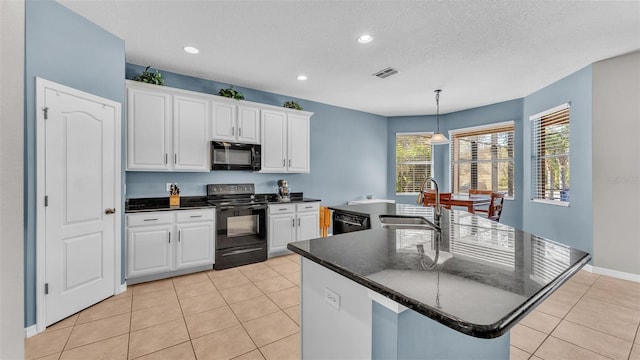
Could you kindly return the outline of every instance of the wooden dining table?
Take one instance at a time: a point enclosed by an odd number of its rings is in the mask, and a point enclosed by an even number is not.
[[[474,207],[489,205],[491,200],[491,196],[482,194],[474,195],[456,194],[452,194],[451,200],[447,202],[449,206],[454,206],[467,207],[468,212],[474,213]]]

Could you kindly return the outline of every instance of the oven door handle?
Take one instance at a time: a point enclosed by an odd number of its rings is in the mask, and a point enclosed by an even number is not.
[[[264,248],[262,247],[257,247],[255,248],[245,249],[232,251],[227,253],[222,254],[223,258],[225,256],[229,256],[241,254],[256,251],[261,250]]]
[[[262,204],[257,204],[255,205],[247,205],[249,206],[241,205],[237,205],[218,207],[219,212],[220,211],[239,210],[254,209],[266,209],[267,206]]]

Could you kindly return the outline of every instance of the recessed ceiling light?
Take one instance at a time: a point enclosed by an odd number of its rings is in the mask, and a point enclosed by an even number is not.
[[[297,80],[304,81],[308,79],[309,78],[305,75],[302,74],[297,76]]]
[[[367,34],[360,35],[357,39],[358,42],[364,44],[369,43],[369,42],[373,41],[373,37],[371,35]]]
[[[184,49],[184,51],[190,54],[198,54],[199,52],[200,51],[196,48],[191,46],[186,46],[182,49]]]

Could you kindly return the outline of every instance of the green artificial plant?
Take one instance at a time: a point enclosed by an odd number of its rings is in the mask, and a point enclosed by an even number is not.
[[[288,108],[296,109],[299,110],[303,110],[303,108],[295,101],[286,101],[283,105],[283,107]]]
[[[164,78],[163,80],[162,75],[156,68],[156,72],[150,72],[148,71],[150,67],[151,66],[147,66],[145,70],[140,74],[132,78],[134,79],[131,80],[147,83],[158,85],[163,85],[164,81]]]
[[[234,90],[232,84],[229,88],[225,89],[220,89],[218,93],[219,97],[220,96],[231,98],[238,100],[243,100],[244,98],[243,94],[240,91]]]

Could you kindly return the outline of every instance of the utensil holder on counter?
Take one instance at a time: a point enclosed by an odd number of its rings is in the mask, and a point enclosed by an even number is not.
[[[179,207],[180,205],[180,196],[178,195],[170,195],[169,200],[169,205],[172,207]]]

